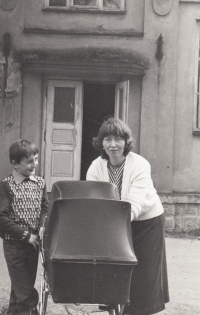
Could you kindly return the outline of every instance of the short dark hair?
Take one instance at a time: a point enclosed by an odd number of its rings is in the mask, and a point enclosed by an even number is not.
[[[33,143],[30,142],[30,141],[22,139],[20,139],[18,140],[10,146],[9,150],[9,154],[10,162],[12,163],[13,160],[18,163],[20,163],[21,159],[24,157],[28,158],[31,154],[35,155],[38,154],[39,150],[37,146]]]
[[[104,121],[99,130],[98,136],[95,138],[93,138],[93,147],[101,152],[101,157],[108,160],[108,156],[104,149],[102,144],[105,137],[112,135],[118,137],[120,137],[125,140],[124,156],[125,156],[134,148],[135,144],[135,140],[129,127],[123,122],[119,119],[113,117],[109,117]]]

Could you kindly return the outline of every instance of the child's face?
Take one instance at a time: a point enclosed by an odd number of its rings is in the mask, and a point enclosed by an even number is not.
[[[14,166],[16,171],[17,171],[23,175],[27,177],[35,174],[36,167],[38,166],[38,154],[31,154],[28,158],[24,157],[21,159],[20,163],[16,163],[15,160],[13,164]]]

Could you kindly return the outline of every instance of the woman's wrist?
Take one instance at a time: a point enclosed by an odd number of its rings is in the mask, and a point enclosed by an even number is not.
[[[21,240],[25,241],[23,242],[28,242],[30,238],[31,234],[30,232],[25,230],[23,233],[22,238],[21,236]]]

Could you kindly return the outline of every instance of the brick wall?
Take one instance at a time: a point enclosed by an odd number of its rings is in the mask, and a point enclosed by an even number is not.
[[[193,194],[189,195],[160,195],[162,201],[166,216],[166,230],[169,231],[186,232],[195,230],[200,228],[200,194]]]

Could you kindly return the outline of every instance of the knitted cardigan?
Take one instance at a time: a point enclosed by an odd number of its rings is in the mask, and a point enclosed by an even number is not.
[[[122,182],[121,200],[131,202],[131,220],[143,220],[152,218],[162,214],[164,211],[161,203],[153,184],[151,177],[151,168],[149,163],[146,159],[139,155],[130,151],[126,157]],[[107,166],[108,161],[99,157],[93,161],[88,170],[86,178],[88,180],[109,182],[109,177],[108,173]]]

